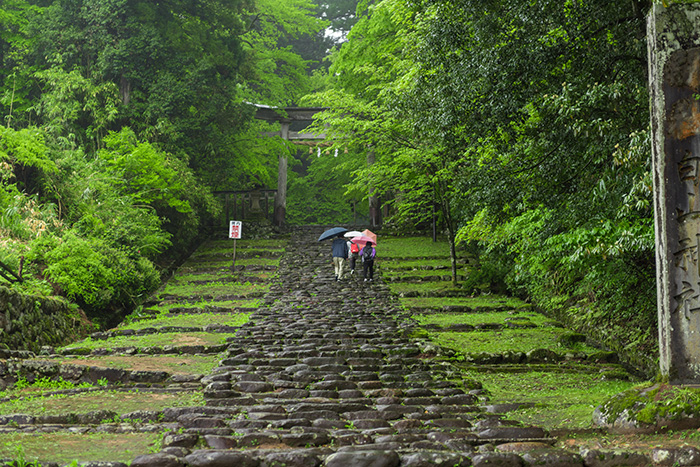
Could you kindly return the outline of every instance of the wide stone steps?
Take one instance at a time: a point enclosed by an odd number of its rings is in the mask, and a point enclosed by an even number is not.
[[[329,243],[316,241],[323,228],[294,230],[276,276],[267,293],[209,295],[205,293],[159,295],[160,303],[175,304],[168,315],[250,312],[250,321],[237,328],[215,325],[147,328],[136,331],[119,330],[95,335],[94,340],[163,333],[236,332],[221,345],[126,348],[89,350],[89,355],[166,355],[172,352],[219,355],[218,366],[208,375],[153,374],[153,380],[111,390],[164,392],[196,390],[206,404],[118,414],[108,410],[46,417],[24,414],[0,417],[0,432],[164,433],[157,452],[139,455],[131,463],[131,467],[318,466],[513,466],[602,467],[608,465],[641,465],[649,459],[626,455],[606,464],[612,457],[607,454],[588,457],[553,447],[556,440],[539,426],[523,426],[507,419],[508,412],[528,405],[522,403],[490,404],[488,391],[477,381],[463,378],[460,368],[445,360],[437,348],[415,338],[421,329],[410,318],[412,311],[403,308],[391,294],[378,267],[373,282],[363,282],[357,274],[335,282]],[[218,253],[196,254],[184,267],[207,274],[200,284],[235,284],[228,269],[206,265],[230,259],[231,252],[222,247]],[[194,305],[207,301],[257,298],[264,304],[258,308],[215,309]],[[100,377],[128,385],[124,375],[146,378],[146,373],[110,368],[99,370]],[[275,254],[250,248],[238,250],[237,258],[273,258]],[[37,371],[68,371],[50,360]],[[240,280],[254,271],[269,271],[269,267],[246,266]],[[127,467],[118,463],[88,463],[90,467]],[[218,270],[226,280],[211,279]]]

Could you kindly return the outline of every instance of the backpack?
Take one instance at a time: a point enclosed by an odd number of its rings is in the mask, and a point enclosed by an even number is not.
[[[350,252],[353,254],[358,254],[359,252],[359,246],[355,243],[351,243],[351,245]]]
[[[372,247],[367,245],[363,248],[362,254],[362,258],[363,262],[371,261],[372,259]]]

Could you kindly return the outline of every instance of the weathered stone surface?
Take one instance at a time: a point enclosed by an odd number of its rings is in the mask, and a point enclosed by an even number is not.
[[[521,456],[526,465],[531,465],[555,467],[583,467],[584,463],[582,458],[579,454],[568,452],[564,450],[551,448],[552,449],[539,449],[526,452]]]
[[[508,453],[502,453],[488,452],[474,455],[471,459],[473,467],[522,467],[525,465],[523,460],[519,455]]]
[[[679,448],[656,448],[652,450],[651,456],[655,465],[664,466],[675,466],[679,467],[696,466],[700,465],[700,451],[698,448],[690,446],[684,446]]]
[[[184,458],[185,463],[191,467],[258,467],[260,462],[244,453],[229,451],[207,450],[199,450],[193,452]]]
[[[548,444],[539,442],[514,442],[512,443],[506,443],[497,445],[496,448],[499,451],[503,452],[520,453],[527,452],[538,449],[546,449],[552,447]]]
[[[400,459],[397,453],[392,451],[351,451],[349,452],[338,452],[328,457],[325,462],[325,467],[346,467],[350,466],[357,467],[398,467],[400,464]]]
[[[297,451],[281,452],[269,454],[260,460],[260,467],[316,467],[321,465],[322,461],[319,455],[314,452],[310,452],[306,451]]]
[[[438,465],[454,467],[466,467],[472,465],[470,458],[457,453],[439,452],[421,452],[402,455],[400,458],[400,463],[401,467],[432,467]]]
[[[582,450],[580,454],[586,467],[641,467],[650,465],[651,461],[648,457],[642,454],[633,452],[592,449],[593,450]],[[669,465],[682,465],[677,463]]]
[[[482,431],[478,433],[479,438],[486,439],[534,439],[546,437],[546,433],[542,428],[536,427],[495,427]]]
[[[177,457],[173,455],[160,453],[156,453],[154,454],[141,455],[135,458],[130,465],[132,467],[183,467],[184,465],[182,461]]]
[[[169,433],[164,436],[163,441],[163,446],[176,446],[188,448],[192,448],[197,442],[200,436],[193,434]]]
[[[240,381],[234,385],[234,389],[241,392],[246,393],[259,393],[270,392],[274,390],[274,386],[270,383],[257,381]]]
[[[219,449],[223,450],[228,449],[234,449],[238,447],[238,443],[237,438],[230,436],[205,435],[204,440],[207,446],[212,449]]]

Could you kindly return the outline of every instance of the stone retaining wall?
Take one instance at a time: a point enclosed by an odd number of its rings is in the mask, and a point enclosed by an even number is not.
[[[0,285],[0,349],[23,350],[39,351],[42,346],[60,346],[75,340],[82,336],[87,334],[90,324],[84,314],[78,310],[72,309],[69,303],[59,299],[41,297],[21,294]]]

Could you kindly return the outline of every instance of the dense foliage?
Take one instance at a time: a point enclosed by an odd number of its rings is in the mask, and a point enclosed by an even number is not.
[[[160,1],[128,0],[7,0],[0,9],[0,169],[0,261],[11,271],[0,282],[34,293],[60,293],[83,307],[96,322],[110,323],[135,306],[160,283],[160,275],[205,231],[220,208],[211,190],[241,190],[265,185],[275,187],[278,151],[287,150],[278,140],[258,136],[270,126],[255,120],[251,101],[274,105],[293,105],[302,95],[317,89],[321,82],[308,73],[309,63],[288,44],[303,37],[316,37],[328,22],[317,17],[317,6],[309,0],[292,0],[281,3],[265,0]]]
[[[655,314],[645,16],[653,1],[604,2],[596,0],[354,0],[318,1],[228,0],[195,1],[95,0],[6,0],[0,12],[0,87],[0,261],[36,280],[24,287],[62,292],[96,315],[105,317],[134,304],[158,282],[159,271],[201,231],[218,208],[210,190],[275,187],[278,155],[290,157],[288,216],[292,223],[327,223],[366,220],[366,199],[377,196],[390,213],[384,225],[412,231],[428,227],[435,218],[449,239],[454,260],[458,247],[478,253],[482,268],[462,285],[476,291],[487,285],[525,296],[576,325],[596,330],[598,338],[617,350],[630,348],[653,355]],[[259,134],[277,129],[255,119],[251,102],[287,106],[311,104],[329,107],[315,126],[333,145],[299,149]]]
[[[423,226],[436,207],[444,230],[454,247],[470,248],[479,254],[482,268],[462,285],[478,291],[486,283],[526,296],[575,325],[585,327],[616,351],[626,348],[652,355],[655,337],[654,239],[652,222],[645,16],[652,2],[637,0],[631,2],[487,0],[424,0],[412,3],[401,0],[366,1],[360,3],[358,22],[332,60],[330,88],[309,101],[330,106],[322,123],[340,143],[376,148],[377,160],[371,167],[356,172],[355,186],[372,185],[392,204],[391,224]]]

